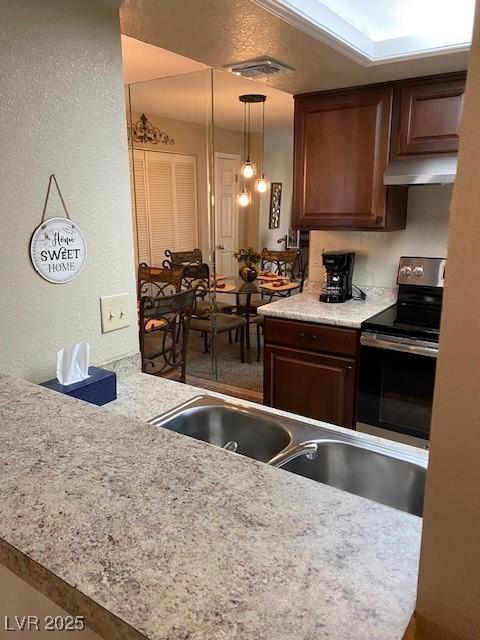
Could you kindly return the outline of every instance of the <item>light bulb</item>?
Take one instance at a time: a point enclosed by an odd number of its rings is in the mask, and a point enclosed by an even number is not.
[[[256,172],[256,168],[255,164],[251,162],[249,158],[247,158],[245,162],[242,165],[241,169],[241,173],[244,178],[248,179],[254,176]]]
[[[244,207],[248,206],[251,202],[251,194],[244,189],[241,193],[238,194],[237,199],[239,206]]]
[[[269,182],[267,178],[266,179],[263,173],[262,173],[260,178],[256,180],[255,184],[255,188],[257,192],[262,194],[266,192],[268,190],[269,186]]]

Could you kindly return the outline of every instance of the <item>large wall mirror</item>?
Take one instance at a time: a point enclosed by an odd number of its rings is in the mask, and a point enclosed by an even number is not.
[[[241,249],[260,255],[264,249],[281,250],[298,245],[299,237],[291,232],[293,141],[293,97],[263,83],[251,81],[220,70],[205,70],[136,83],[127,86],[134,242],[137,268],[142,265],[162,270],[177,262],[182,263],[192,277],[187,281],[193,284],[195,275],[206,284],[196,302],[195,313],[191,320],[186,355],[186,382],[259,401],[263,398],[263,357],[262,330],[257,321],[257,307],[269,301],[270,292],[262,290],[260,280],[245,281],[244,262],[237,260]],[[243,170],[247,160],[253,166],[253,176]],[[258,275],[263,266],[260,261],[254,263]],[[194,262],[204,266],[195,273]]]

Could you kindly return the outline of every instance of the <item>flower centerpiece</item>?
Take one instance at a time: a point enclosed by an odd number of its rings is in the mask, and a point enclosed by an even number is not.
[[[239,270],[240,277],[246,282],[252,282],[257,278],[258,274],[256,267],[261,261],[261,255],[251,247],[239,249],[234,255],[239,262],[243,263],[243,266]]]

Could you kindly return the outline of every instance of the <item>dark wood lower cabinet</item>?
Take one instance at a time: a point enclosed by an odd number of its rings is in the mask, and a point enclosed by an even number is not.
[[[265,345],[265,356],[264,400],[266,405],[346,427],[354,428],[354,414],[356,379],[356,361],[352,358],[329,355],[274,345]]]

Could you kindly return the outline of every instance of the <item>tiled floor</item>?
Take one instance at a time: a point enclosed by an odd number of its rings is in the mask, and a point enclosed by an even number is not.
[[[203,353],[204,349],[203,339],[198,332],[190,332],[187,360],[187,378],[193,380],[192,384],[231,395],[259,402],[263,397],[263,357],[257,363],[256,338],[256,327],[251,326],[251,363],[242,363],[240,359],[240,343],[229,344],[227,333],[217,336],[216,352],[217,362],[217,375],[216,380],[214,375],[211,355]]]

